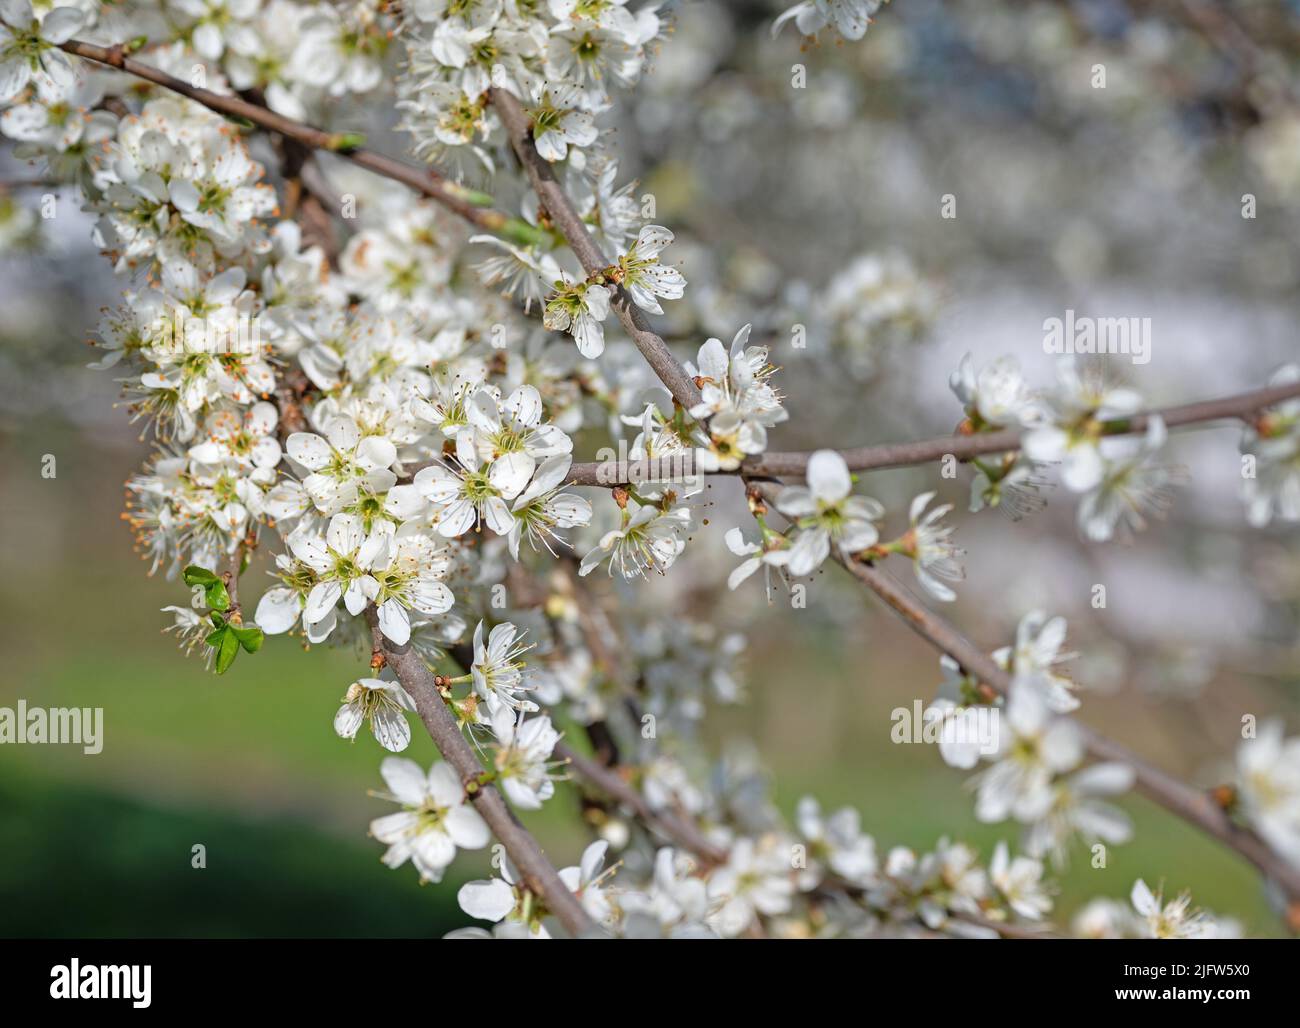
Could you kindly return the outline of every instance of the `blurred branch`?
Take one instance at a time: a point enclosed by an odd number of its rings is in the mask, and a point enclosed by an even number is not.
[[[726,850],[710,842],[694,822],[668,811],[656,811],[650,807],[642,794],[627,781],[621,768],[608,766],[578,753],[562,743],[556,746],[554,755],[567,761],[576,773],[627,808],[645,825],[659,835],[701,858],[709,864],[721,864],[727,860]]]
[[[1242,69],[1246,76],[1252,78],[1263,74],[1269,63],[1269,54],[1240,24],[1226,5],[1211,3],[1206,0],[1177,0],[1176,5],[1187,21],[1194,26],[1215,49]],[[1294,77],[1283,68],[1276,84],[1290,104],[1296,104],[1300,97],[1294,85]]]
[[[272,141],[278,156],[285,190],[284,216],[301,225],[304,241],[320,245],[331,268],[337,268],[340,246],[331,211],[342,213],[342,198],[335,194],[314,162],[315,151],[298,140],[277,134]],[[242,91],[241,96],[262,109],[268,109],[266,99],[260,87]]]
[[[42,188],[52,190],[57,190],[68,187],[68,183],[62,183],[52,179],[39,178],[23,179],[0,180],[0,192],[6,192],[12,190],[34,188]]]

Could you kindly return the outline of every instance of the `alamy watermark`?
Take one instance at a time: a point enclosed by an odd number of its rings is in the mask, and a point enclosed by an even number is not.
[[[897,707],[891,713],[891,740],[897,744],[923,744],[972,747],[981,755],[990,756],[998,752],[1000,745],[1001,709],[993,706],[979,705],[957,708],[925,707],[920,699],[914,701],[911,708]]]
[[[68,965],[59,964],[51,968],[50,996],[55,999],[131,999],[133,1007],[139,1009],[148,1008],[151,1003],[151,965],[82,965],[77,958],[72,958]]]
[[[1064,318],[1050,317],[1043,322],[1044,350],[1047,354],[1066,355],[1128,355],[1134,365],[1145,365],[1150,361],[1152,340],[1151,317],[1111,317],[1107,318],[1077,317],[1073,309],[1067,309]]]
[[[16,708],[0,707],[0,744],[63,744],[82,745],[84,754],[91,755],[99,754],[103,747],[103,708],[53,708],[29,707],[25,699],[18,699]]]

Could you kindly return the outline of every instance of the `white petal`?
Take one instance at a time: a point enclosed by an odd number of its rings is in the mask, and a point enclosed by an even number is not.
[[[312,433],[297,432],[290,435],[285,446],[290,458],[312,471],[316,471],[326,466],[332,458],[332,451],[325,439]]]
[[[406,644],[410,637],[410,626],[409,617],[405,609],[396,599],[389,599],[379,606],[378,613],[378,619],[381,631],[385,637],[398,646]]]
[[[364,719],[362,706],[359,702],[343,704],[337,712],[334,721],[334,730],[342,738],[353,740]]]
[[[382,708],[376,711],[372,720],[372,729],[375,739],[389,752],[401,752],[408,746],[411,738],[411,730],[408,722],[401,712]]]
[[[303,614],[304,623],[310,624],[323,620],[328,613],[332,612],[340,597],[342,591],[338,582],[331,581],[318,583],[308,595],[306,605]]]
[[[851,487],[851,481],[846,463],[837,452],[830,450],[818,450],[809,459],[807,470],[807,481],[813,495],[824,502],[838,502],[849,494]]]
[[[462,910],[471,917],[492,922],[498,922],[505,918],[515,907],[515,897],[513,888],[501,879],[492,879],[466,882],[458,892],[457,897]]]
[[[277,587],[265,592],[259,601],[254,619],[257,625],[265,633],[271,635],[280,634],[291,629],[297,621],[301,608],[301,603],[295,591],[286,587]]]
[[[471,807],[464,805],[453,807],[447,814],[444,823],[446,830],[456,844],[463,849],[480,849],[487,845],[491,838],[490,830],[478,813]]]
[[[493,462],[489,474],[489,480],[492,486],[498,490],[505,499],[512,499],[522,492],[531,477],[536,466],[534,458],[522,451],[516,451],[502,456]]]
[[[420,806],[426,798],[428,779],[420,766],[410,759],[393,757],[387,757],[381,764],[381,774],[391,793],[403,804],[409,806]]]

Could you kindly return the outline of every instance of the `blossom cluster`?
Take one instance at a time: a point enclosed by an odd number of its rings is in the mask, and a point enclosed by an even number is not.
[[[843,456],[832,450],[818,450],[808,457],[807,486],[785,486],[775,495],[774,506],[790,523],[785,533],[769,527],[762,516],[758,514],[761,542],[748,542],[737,528],[727,535],[727,545],[735,555],[749,558],[732,573],[728,584],[734,589],[762,565],[769,576],[772,569],[786,576],[803,577],[817,570],[833,553],[837,559],[873,561],[897,552],[912,561],[918,583],[934,598],[948,603],[957,597],[947,581],[960,581],[964,575],[961,559],[964,552],[950,540],[954,527],[942,522],[952,505],[929,506],[935,495],[932,491],[915,496],[909,508],[909,528],[895,539],[881,544],[878,523],[885,517],[885,508],[877,499],[852,494],[852,478]]]
[[[871,836],[861,832],[857,811],[846,807],[826,818],[815,799],[806,796],[799,804],[795,832],[775,826],[755,836],[732,837],[720,829],[714,837],[726,848],[726,859],[709,865],[678,849],[662,846],[645,862],[605,868],[610,843],[602,839],[587,846],[579,865],[558,872],[594,921],[604,930],[625,938],[738,938],[760,931],[780,937],[905,937],[939,933],[972,938],[996,938],[1005,926],[1040,923],[1051,910],[1052,902],[1042,863],[1024,856],[1014,856],[1000,843],[986,868],[970,846],[944,839],[928,854],[897,846],[881,857]],[[493,926],[451,932],[453,938],[548,938],[547,908],[519,884],[519,874],[507,860],[496,878],[468,882],[458,891],[459,904],[468,915]]]
[[[1021,430],[1021,451],[995,459],[975,459],[970,508],[1002,507],[1015,519],[1043,509],[1048,468],[1059,467],[1061,484],[1080,497],[1077,519],[1081,535],[1097,543],[1144,530],[1148,518],[1165,516],[1173,501],[1173,490],[1186,481],[1186,469],[1157,460],[1168,438],[1165,423],[1157,413],[1147,417],[1142,435],[1127,435],[1129,420],[1143,408],[1139,392],[1108,382],[1106,366],[1076,358],[1064,358],[1056,365],[1057,381],[1050,391],[1032,389],[1014,358],[1002,357],[977,371],[968,354],[949,381],[967,416],[962,429],[971,433],[1001,429]]]
[[[1117,762],[1085,765],[1074,684],[1062,672],[1065,620],[1031,612],[1011,646],[992,655],[1013,681],[1000,699],[945,658],[943,687],[932,708],[945,761],[972,770],[978,819],[1023,825],[1022,854],[1000,842],[985,865],[971,846],[943,838],[926,854],[897,846],[881,856],[851,807],[827,815],[808,797],[785,824],[760,769],[743,754],[706,766],[696,731],[714,704],[741,700],[743,637],[650,602],[614,604],[614,589],[673,569],[697,526],[698,484],[684,482],[621,483],[592,502],[571,483],[576,439],[589,432],[628,437],[632,461],[689,456],[700,473],[739,472],[789,417],[766,335],[745,324],[728,343],[709,337],[686,367],[700,400],[685,406],[651,380],[629,341],[605,333],[611,311],[656,313],[685,295],[686,278],[665,253],[676,238],[636,202],[599,140],[612,89],[636,83],[666,27],[657,5],[614,0],[486,1],[384,5],[194,0],[128,5],[146,44],[110,9],[82,3],[37,13],[23,0],[0,0],[0,130],[53,177],[81,189],[97,243],[123,282],[121,302],[103,315],[96,341],[155,450],[128,484],[128,521],[149,564],[204,594],[167,609],[181,645],[225,671],[239,648],[254,654],[264,632],[371,652],[369,672],[349,682],[332,721],[338,737],[355,741],[365,726],[383,751],[384,798],[401,808],[370,823],[386,864],[439,882],[461,852],[485,849],[491,836],[472,793],[495,785],[517,810],[540,810],[570,776],[560,740],[571,727],[618,737],[626,772],[653,816],[686,817],[706,844],[688,853],[610,801],[586,795],[596,838],[560,877],[600,928],[624,936],[994,934],[1044,920],[1053,908],[1045,861],[1062,862],[1074,839],[1120,843],[1132,833],[1126,815],[1104,799],[1127,791],[1134,773]],[[338,173],[355,208],[327,230],[280,214],[310,190],[283,152],[279,169],[241,128],[186,97],[71,58],[61,47],[80,32],[216,94],[251,96],[289,118],[326,115],[340,94],[383,94],[395,39],[406,60],[395,95],[416,154],[463,178],[493,179],[509,144],[491,95],[495,89],[523,104],[531,138],[610,264],[591,270],[559,241],[554,213],[530,198],[499,235],[473,235],[413,193]],[[970,435],[1007,428],[1022,432],[1020,452],[974,463],[971,506],[1033,511],[1051,465],[1080,500],[1081,530],[1100,541],[1163,511],[1180,472],[1155,462],[1166,426],[1150,415],[1139,439],[1123,439],[1141,399],[1064,363],[1054,392],[1038,394],[1006,358],[978,371],[967,358],[951,379]],[[922,491],[892,537],[884,504],[859,492],[845,456],[827,448],[808,455],[804,482],[773,489],[749,494],[759,540],[731,527],[732,590],[758,571],[787,581],[812,575],[830,559],[871,564],[902,555],[933,600],[952,602],[964,573],[947,506]],[[1272,724],[1240,749],[1234,799],[1241,816],[1282,854],[1300,860],[1300,773],[1295,742]],[[829,284],[831,318],[862,348],[871,334],[920,321],[930,298],[906,264],[862,260]],[[1252,522],[1300,517],[1299,407],[1284,403],[1252,423],[1242,447],[1259,465],[1246,494]],[[458,892],[465,914],[495,926],[457,934],[548,937],[557,921],[510,861]],[[477,779],[439,761],[428,770],[402,756],[431,703],[445,705],[485,761]],[[1094,931],[1186,937],[1205,930],[1184,899],[1165,902],[1139,882],[1132,917]],[[877,0],[806,0],[777,21],[860,39]],[[408,647],[425,664],[437,694],[421,695],[386,666],[385,649]],[[260,557],[271,579],[247,619],[237,594],[241,575]],[[981,707],[1001,715],[991,749],[969,742]],[[479,207],[496,201],[456,183]]]

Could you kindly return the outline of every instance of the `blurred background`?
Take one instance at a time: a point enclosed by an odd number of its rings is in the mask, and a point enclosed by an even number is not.
[[[711,334],[727,340],[747,321],[771,348],[792,419],[770,435],[773,450],[890,441],[950,432],[963,416],[946,380],[962,356],[1015,355],[1042,386],[1052,380],[1042,321],[1065,314],[1152,319],[1152,361],[1111,367],[1154,407],[1261,386],[1280,363],[1300,358],[1300,120],[1296,100],[1300,10],[1294,0],[1220,3],[894,0],[859,45],[803,44],[792,30],[769,38],[780,3],[682,2],[649,77],[612,118],[623,169],[677,234],[689,290],[660,323],[685,359]],[[120,288],[94,250],[70,192],[34,240],[40,191],[12,185],[0,194],[0,310],[0,705],[104,707],[105,748],[93,757],[71,747],[0,745],[0,934],[15,936],[437,936],[468,921],[455,907],[455,884],[486,871],[481,854],[458,858],[444,885],[419,887],[412,869],[386,870],[364,828],[380,812],[379,749],[367,735],[351,747],[333,735],[331,717],[365,658],[277,638],[220,680],[175,650],[159,608],[188,600],[183,586],[147,577],[121,521],[122,484],[147,454],[84,340]],[[1241,510],[1237,426],[1179,432],[1170,453],[1192,473],[1169,518],[1127,544],[1091,545],[1078,538],[1071,498],[1058,489],[1045,512],[1016,524],[994,512],[967,514],[967,473],[945,482],[933,467],[872,472],[860,488],[886,503],[895,529],[913,494],[935,487],[952,504],[968,575],[947,615],[989,650],[1010,642],[1020,615],[1035,607],[1067,616],[1085,720],[1170,771],[1209,787],[1224,779],[1246,713],[1300,727],[1300,550],[1294,525],[1248,530]],[[756,586],[720,596],[716,587],[735,563],[721,536],[745,518],[737,482],[719,482],[686,559],[656,589],[681,612],[747,638],[745,703],[713,711],[702,728],[715,754],[746,740],[771,772],[776,802],[788,815],[801,795],[857,807],[878,845],[929,848],[945,833],[990,850],[1015,828],[977,824],[961,775],[928,747],[890,745],[890,710],[932,697],[939,678],[936,655],[855,585],[823,572],[798,616]],[[1056,923],[1094,896],[1126,896],[1135,877],[1191,890],[1199,906],[1237,919],[1248,934],[1282,933],[1251,867],[1141,798],[1127,797],[1136,837],[1095,870],[1081,851],[1060,878]],[[558,864],[575,863],[584,842],[566,790],[528,821]],[[434,749],[417,737],[408,756],[427,764]],[[1107,585],[1106,609],[1089,604],[1096,583]],[[24,179],[25,166],[8,159],[3,178]],[[193,846],[206,847],[206,868],[192,867]],[[56,477],[41,477],[45,454],[56,458]],[[940,216],[945,194],[955,199],[956,218]],[[361,116],[341,109],[334,129]]]

